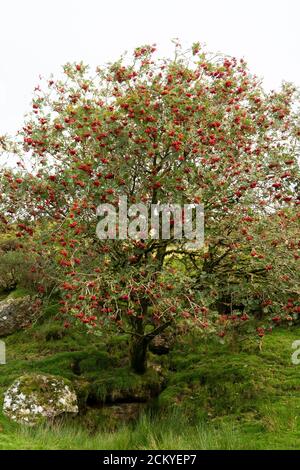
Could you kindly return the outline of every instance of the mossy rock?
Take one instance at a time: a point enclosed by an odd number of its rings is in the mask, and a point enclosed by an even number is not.
[[[154,354],[159,355],[163,355],[168,354],[170,350],[174,344],[175,341],[174,334],[166,333],[162,333],[164,334],[157,335],[151,342],[149,346],[149,350]]]
[[[77,397],[70,382],[64,378],[58,376],[37,374],[28,374],[20,377],[8,388],[4,395],[3,413],[12,420],[22,424],[33,425],[37,424],[46,419],[52,419],[62,414],[70,413],[74,414],[78,413]]]
[[[34,306],[33,302],[29,296],[16,298],[8,296],[6,299],[0,302],[0,337],[10,335],[19,330],[27,327],[31,325],[32,321],[36,318],[38,314],[38,310]]]
[[[78,418],[82,426],[88,429],[92,432],[101,432],[101,430],[107,432],[113,432],[123,427],[123,426],[136,423],[143,414],[147,408],[147,403],[121,403],[101,406],[93,408],[89,407],[83,415]]]

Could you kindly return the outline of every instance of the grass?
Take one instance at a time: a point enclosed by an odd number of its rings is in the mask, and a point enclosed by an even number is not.
[[[96,450],[196,450],[278,449],[299,449],[299,432],[290,430],[288,440],[286,433],[281,434],[281,429],[276,426],[271,432],[254,425],[247,428],[233,422],[226,422],[215,424],[202,421],[195,425],[188,424],[182,415],[174,413],[164,417],[151,418],[147,415],[142,416],[134,426],[122,426],[114,431],[100,431],[92,434],[81,426],[74,424],[61,424],[31,428],[19,427],[2,421],[2,428],[0,446],[0,450],[22,449],[27,450],[74,450],[79,449]]]
[[[142,414],[137,422],[128,424],[120,422],[112,426],[104,420],[101,407],[103,403],[115,400],[122,401],[133,395],[142,401],[147,400],[156,392],[161,382],[161,375],[152,368],[143,378],[130,372],[125,352],[128,347],[128,338],[123,335],[112,338],[90,336],[79,328],[64,329],[59,322],[53,320],[54,307],[50,306],[42,323],[38,322],[30,329],[16,333],[6,339],[7,353],[7,364],[0,366],[0,407],[5,389],[19,376],[26,372],[42,372],[63,376],[71,380],[79,394],[81,404],[85,404],[88,397],[98,404],[92,415],[92,423],[83,415],[71,420],[31,429],[22,427],[10,422],[0,413],[0,449],[103,449],[107,450],[146,449],[300,449],[300,367],[291,364],[292,342],[300,337],[300,328],[283,329],[279,328],[265,338],[261,352],[256,344],[247,342],[238,350],[216,340],[204,341],[195,333],[179,339],[176,346],[169,355],[159,357],[150,355],[150,362],[162,371],[165,379],[163,391]]]
[[[44,426],[35,428],[11,427],[10,432],[1,435],[0,450],[22,449],[29,450],[57,450],[81,449],[92,450],[107,450],[150,449],[155,450],[164,449],[169,450],[180,449],[184,450],[195,449],[233,449],[240,445],[239,437],[231,426],[225,424],[216,428],[201,422],[195,427],[183,422],[183,418],[175,414],[164,418],[152,419],[145,414],[134,426],[122,426],[114,432],[99,432],[92,435],[86,430],[76,425],[55,425],[51,427]],[[182,421],[181,431],[178,432],[178,418]]]

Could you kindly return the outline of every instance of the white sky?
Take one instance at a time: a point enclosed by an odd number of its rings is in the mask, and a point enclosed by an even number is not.
[[[177,37],[187,46],[198,40],[206,45],[209,50],[222,52],[246,59],[252,71],[265,79],[264,83],[267,88],[277,88],[283,80],[292,81],[300,86],[300,0],[30,0],[0,0],[0,134],[12,133],[22,125],[23,116],[29,109],[32,91],[38,80],[38,75],[48,76],[51,72],[58,73],[61,65],[69,61],[83,61],[93,66],[118,58],[121,53],[146,43],[156,43],[164,56],[172,52],[171,39]]]

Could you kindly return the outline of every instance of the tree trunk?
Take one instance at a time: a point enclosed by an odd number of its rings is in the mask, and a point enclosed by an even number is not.
[[[144,374],[147,369],[147,357],[148,347],[152,339],[164,331],[171,323],[169,320],[165,324],[161,325],[151,332],[147,334],[142,334],[142,330],[144,332],[143,325],[142,327],[140,323],[139,332],[139,336],[133,336],[132,340],[130,352],[131,363],[131,367],[135,373],[140,374]]]
[[[147,367],[147,353],[149,341],[146,337],[134,337],[132,341],[131,349],[130,354],[131,352],[131,366],[134,372],[138,374],[145,374]]]
[[[132,340],[130,351],[131,368],[135,373],[140,374],[144,374],[147,369],[147,356],[148,348],[149,344],[153,338],[162,332],[166,328],[170,325],[169,321],[162,325],[161,325],[151,332],[145,335],[145,327],[143,318],[147,318],[148,304],[146,300],[141,303],[142,311],[142,317],[131,317],[132,324],[134,333]]]

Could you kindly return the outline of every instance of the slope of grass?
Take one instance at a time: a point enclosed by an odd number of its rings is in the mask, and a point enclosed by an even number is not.
[[[214,340],[204,342],[196,333],[180,339],[170,355],[158,357],[150,356],[150,360],[164,372],[165,384],[162,392],[135,424],[122,424],[111,430],[103,424],[97,428],[89,427],[82,417],[34,429],[23,428],[8,421],[0,412],[0,449],[214,449],[300,449],[300,367],[291,364],[292,342],[300,337],[300,328],[295,327],[289,330],[279,328],[266,337],[261,351],[253,344],[248,343],[238,350]],[[60,375],[72,380],[83,404],[88,394],[101,403],[112,397],[124,397],[124,393],[146,394],[157,387],[160,379],[159,374],[152,368],[144,378],[133,374],[129,371],[127,355],[128,337],[122,336],[113,338],[95,337],[78,328],[65,329],[49,315],[43,323],[38,323],[28,330],[16,333],[6,339],[7,351],[7,364],[0,366],[0,406],[2,407],[3,393],[13,380],[25,372],[42,372]]]
[[[170,375],[168,386],[161,394],[159,400],[160,404],[167,407],[180,409],[196,424],[203,419],[216,426],[227,424],[233,427],[240,440],[239,448],[257,449],[272,448],[300,449],[300,366],[293,365],[291,359],[293,341],[300,338],[300,328],[275,329],[272,334],[265,337],[262,352],[254,345],[247,344],[241,351],[233,351],[228,346],[210,342],[204,345],[197,342],[197,336],[183,340],[177,346],[171,357],[170,366],[173,371]]]

